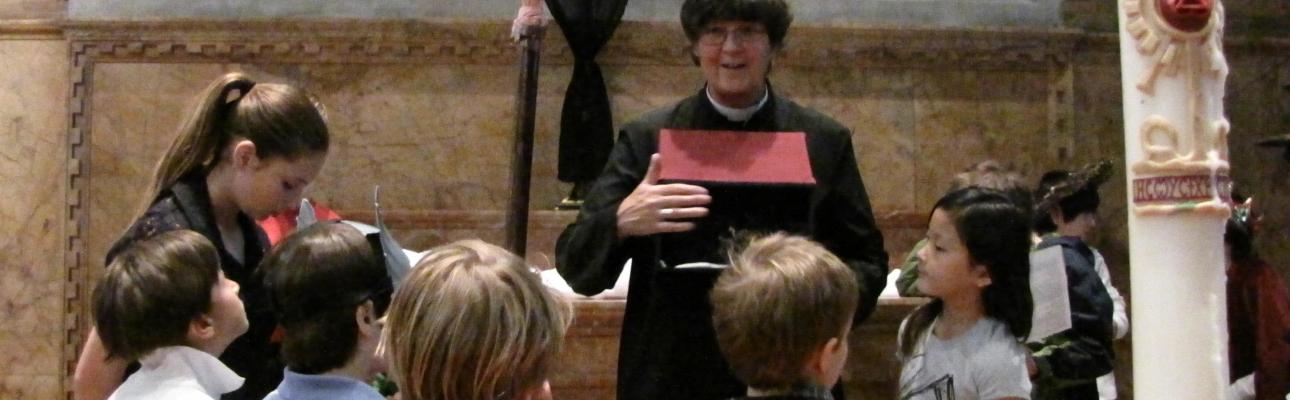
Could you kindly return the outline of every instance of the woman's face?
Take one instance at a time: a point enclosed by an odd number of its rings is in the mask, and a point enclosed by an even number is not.
[[[320,153],[291,160],[280,157],[258,159],[238,174],[235,192],[240,210],[255,220],[259,220],[281,211],[294,208],[299,203],[305,188],[316,178],[324,163],[326,154]]]
[[[941,209],[936,209],[931,216],[927,235],[928,243],[918,253],[920,264],[919,277],[916,284],[920,292],[943,299],[978,292],[990,282],[987,269],[983,266],[973,264],[965,245],[953,223],[952,215]]]
[[[761,99],[765,89],[765,84],[773,53],[765,27],[761,23],[742,21],[717,21],[710,23],[701,33],[692,50],[698,61],[707,83],[711,95],[724,106],[739,108],[751,106]]]

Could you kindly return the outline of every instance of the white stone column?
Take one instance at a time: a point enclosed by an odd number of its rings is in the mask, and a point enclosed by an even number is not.
[[[1126,157],[1128,187],[1132,317],[1133,321],[1134,397],[1144,399],[1222,399],[1228,380],[1226,312],[1223,236],[1230,189],[1227,138],[1229,127],[1223,111],[1223,96],[1228,68],[1222,51],[1223,9],[1218,0],[1119,0]]]

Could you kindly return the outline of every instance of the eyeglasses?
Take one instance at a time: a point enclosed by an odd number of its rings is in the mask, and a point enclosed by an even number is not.
[[[709,27],[701,32],[698,41],[701,45],[716,46],[724,44],[726,40],[731,40],[736,44],[746,44],[767,39],[767,33],[764,28],[756,27],[740,27],[736,29],[729,30],[718,27]]]

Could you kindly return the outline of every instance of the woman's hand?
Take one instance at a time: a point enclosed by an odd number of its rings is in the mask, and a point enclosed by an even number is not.
[[[677,222],[681,220],[703,217],[708,214],[707,206],[711,201],[708,191],[703,187],[685,184],[658,184],[660,156],[653,153],[644,180],[620,204],[617,210],[617,234],[619,241],[629,237],[650,235],[656,233],[689,231],[695,228],[694,222]]]

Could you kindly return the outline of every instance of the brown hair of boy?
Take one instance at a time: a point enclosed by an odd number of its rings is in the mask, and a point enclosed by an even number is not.
[[[842,340],[857,307],[860,290],[854,274],[840,259],[819,244],[803,237],[777,233],[751,240],[741,248],[733,249],[729,255],[730,265],[717,280],[710,294],[714,327],[719,348],[736,376],[748,386],[760,390],[790,388],[807,383],[804,367],[812,355],[834,337]]]
[[[258,272],[280,323],[285,331],[281,351],[283,361],[292,372],[304,374],[321,374],[344,366],[355,356],[359,343],[359,329],[355,317],[356,310],[370,300],[374,303],[373,312],[379,318],[391,294],[389,279],[384,266],[365,237],[354,227],[338,222],[324,222],[312,225],[289,236],[266,256]]]
[[[545,287],[536,273],[529,270],[523,260],[505,250],[478,240],[465,240],[434,248],[411,271],[397,289],[388,313],[385,335],[390,372],[405,400],[501,400],[517,398],[529,391],[541,388],[559,351],[572,314],[569,303]]]
[[[281,157],[291,160],[327,151],[329,144],[329,133],[319,106],[309,94],[291,85],[281,84],[257,83],[242,73],[228,73],[212,83],[203,91],[198,104],[179,128],[178,133],[155,168],[150,188],[136,217],[141,216],[157,195],[185,175],[200,170],[208,173],[225,155],[225,147],[239,139],[248,140],[255,144],[256,156],[262,159]]]
[[[187,229],[167,232],[136,242],[116,257],[94,290],[93,314],[98,333],[108,352],[108,358],[135,360],[158,348],[186,344],[190,322],[210,310],[212,289],[219,283],[220,264],[218,253],[212,244],[202,235]]]

